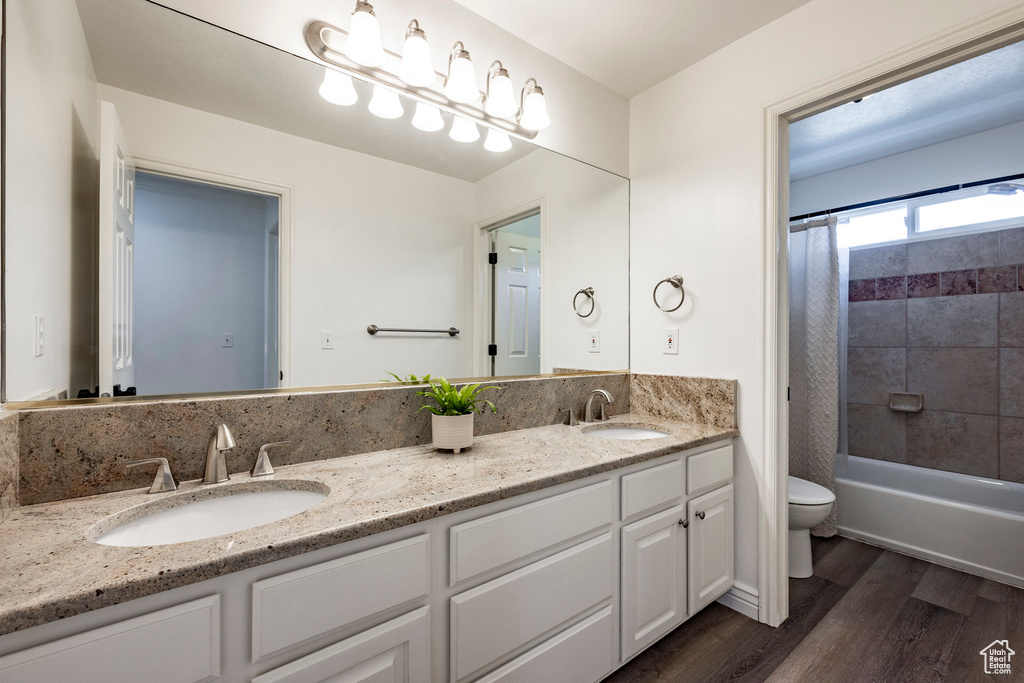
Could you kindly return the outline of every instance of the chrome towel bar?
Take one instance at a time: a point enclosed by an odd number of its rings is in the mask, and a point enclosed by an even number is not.
[[[460,330],[454,327],[446,329],[421,329],[399,328],[382,328],[372,324],[367,327],[368,334],[375,335],[379,332],[423,333],[429,333],[446,334],[452,337],[460,334]]]

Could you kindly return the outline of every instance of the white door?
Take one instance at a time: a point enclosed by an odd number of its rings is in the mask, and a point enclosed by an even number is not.
[[[98,297],[99,355],[99,395],[113,395],[113,387],[118,384],[123,391],[134,385],[134,304],[133,297],[135,249],[134,212],[135,167],[113,103],[101,102],[100,168],[99,293]]]
[[[498,255],[494,281],[494,338],[497,349],[494,366],[494,376],[539,375],[541,365],[540,352],[540,238],[498,231],[494,232],[494,248]]]
[[[733,585],[734,569],[733,520],[733,486],[730,484],[690,501],[687,505],[689,525],[689,596],[690,614],[694,613],[722,595]]]
[[[684,621],[687,615],[686,602],[686,568],[687,537],[683,507],[680,505],[622,528],[622,571],[621,614],[622,660],[627,660],[647,647]]]

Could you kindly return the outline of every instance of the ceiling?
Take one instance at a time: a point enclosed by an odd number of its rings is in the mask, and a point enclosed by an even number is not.
[[[797,180],[1019,122],[1024,121],[1024,42],[999,49],[879,92],[857,103],[851,102],[792,124],[790,128],[791,180]]]
[[[803,5],[810,0],[565,0],[455,0],[460,4],[625,97],[629,98],[657,84],[729,44]]]

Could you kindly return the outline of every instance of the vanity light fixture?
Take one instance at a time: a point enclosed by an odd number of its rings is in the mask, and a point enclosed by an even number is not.
[[[400,100],[398,94],[379,85],[375,85],[373,95],[368,107],[370,112],[381,118],[388,119],[394,119],[399,118],[403,115],[404,110]]]
[[[402,60],[398,72],[399,77],[406,83],[413,86],[424,87],[433,85],[437,77],[432,64],[429,45],[426,40],[425,33],[420,27],[417,20],[413,19],[409,24],[404,43]]]
[[[486,113],[496,117],[512,117],[519,111],[514,95],[514,87],[508,72],[499,61],[495,60],[488,69],[487,85],[484,106]]]
[[[481,96],[476,84],[474,68],[469,54],[461,41],[457,41],[452,47],[449,57],[448,75],[444,85],[444,94],[451,100],[458,103],[475,103]]]
[[[492,152],[503,152],[509,150],[512,145],[509,136],[504,132],[489,128],[484,144],[485,149]]]
[[[466,143],[473,142],[479,139],[480,134],[476,124],[469,120],[458,116],[455,116],[448,136],[453,140]]]
[[[358,97],[353,84],[352,77],[326,66],[324,78],[318,93],[327,101],[335,105],[348,106],[353,104],[357,101]]]
[[[529,78],[524,85],[521,94],[521,108],[519,116],[519,124],[529,130],[538,131],[548,127],[551,123],[547,113],[543,89],[538,85],[535,79]]]
[[[417,102],[415,112],[411,122],[413,126],[419,130],[426,132],[434,132],[444,128],[444,122],[440,112],[437,108],[422,102]]]
[[[372,5],[364,0],[357,0],[352,16],[348,37],[343,48],[344,54],[350,59],[360,65],[370,67],[378,67],[384,63],[385,55],[381,43],[379,22],[376,18]]]

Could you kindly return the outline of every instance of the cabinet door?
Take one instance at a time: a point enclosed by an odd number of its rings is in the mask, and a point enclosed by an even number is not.
[[[729,484],[698,498],[689,501],[687,508],[689,524],[689,598],[690,614],[697,612],[730,589],[733,585],[734,569],[733,485]]]
[[[430,658],[429,607],[423,607],[402,616],[254,678],[252,683],[318,683],[324,681],[336,683],[430,683]]]
[[[671,630],[686,618],[686,529],[683,506],[677,506],[622,528],[622,593],[621,597],[622,631],[622,656],[624,662]]]

